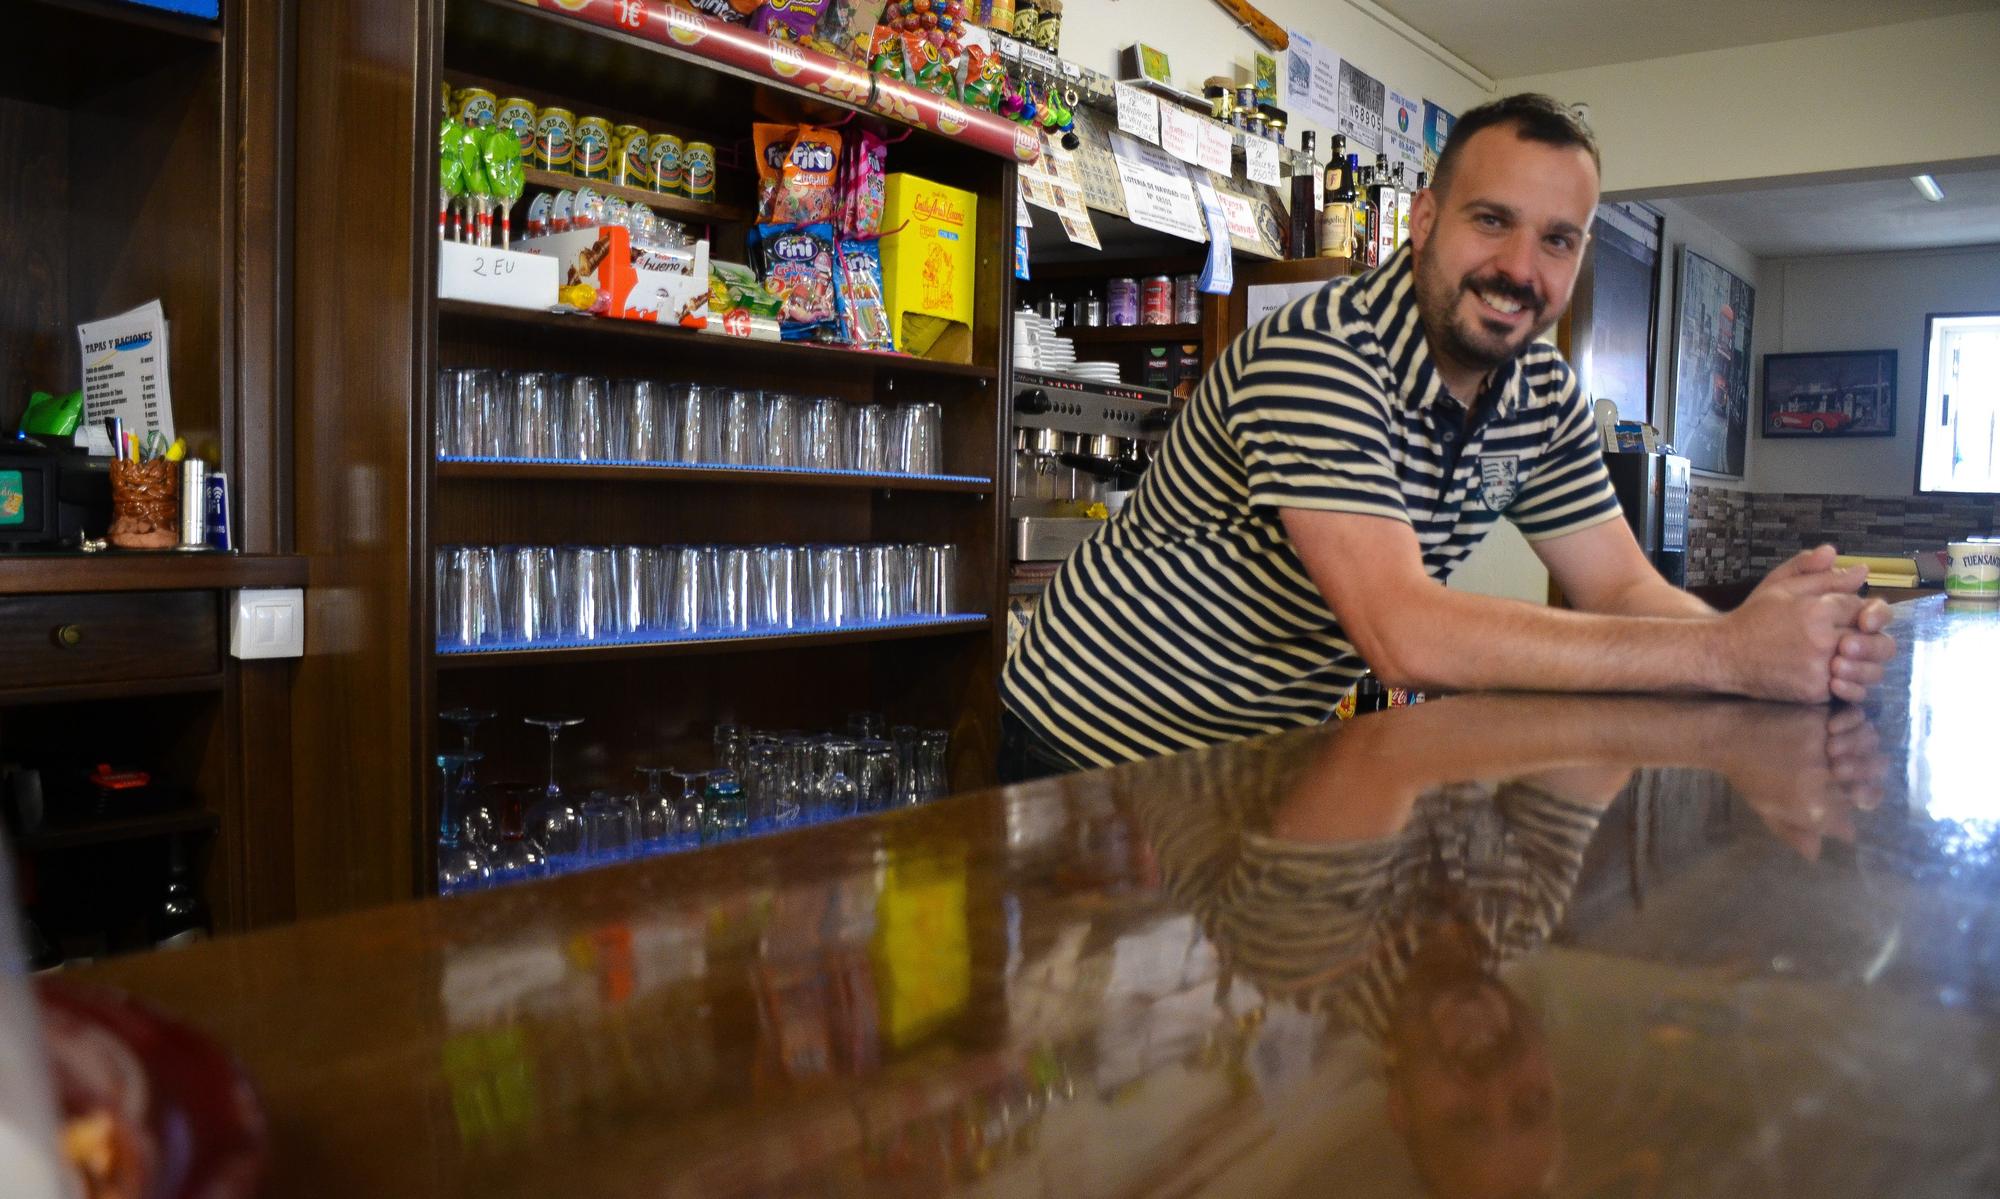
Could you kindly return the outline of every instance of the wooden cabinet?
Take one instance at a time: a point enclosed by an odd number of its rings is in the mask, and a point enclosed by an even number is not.
[[[1015,180],[1011,161],[938,133],[916,131],[890,148],[888,165],[977,195],[977,305],[970,363],[942,363],[814,345],[752,342],[633,322],[514,310],[437,298],[435,149],[441,85],[471,85],[714,144],[723,170],[717,204],[666,200],[658,209],[708,235],[713,258],[742,262],[753,213],[752,123],[806,121],[907,132],[854,105],[706,57],[700,50],[615,32],[513,0],[428,0],[413,7],[405,0],[318,0],[300,11],[302,45],[298,137],[321,152],[299,156],[300,254],[296,356],[298,538],[317,583],[295,718],[301,829],[322,855],[299,884],[305,911],[332,911],[429,892],[436,817],[434,754],[458,742],[436,713],[464,705],[499,713],[478,735],[487,780],[540,781],[548,744],[523,718],[561,713],[584,717],[560,742],[565,787],[635,789],[635,765],[709,766],[711,726],[725,720],[766,728],[838,728],[855,709],[954,732],[951,777],[960,788],[990,781],[997,745],[1005,500],[1005,378]],[[435,622],[434,551],[456,544],[740,544],[826,542],[948,542],[958,546],[956,590],[967,618],[917,627],[869,628],[664,644],[438,653]],[[862,402],[936,401],[942,408],[941,473],[926,479],[578,463],[437,461],[438,370],[452,368],[539,370],[776,391]],[[530,193],[565,181],[533,171]]]

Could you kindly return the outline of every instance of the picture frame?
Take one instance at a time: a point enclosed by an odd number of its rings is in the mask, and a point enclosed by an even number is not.
[[[1854,438],[1895,436],[1897,351],[1893,349],[1766,354],[1764,358],[1760,436],[1767,438]]]
[[[1683,244],[1678,263],[1673,396],[1673,445],[1689,459],[1691,470],[1700,475],[1736,479],[1744,477],[1747,451],[1755,288],[1729,270]]]

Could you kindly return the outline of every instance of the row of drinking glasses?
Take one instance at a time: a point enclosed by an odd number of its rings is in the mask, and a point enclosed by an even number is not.
[[[955,613],[956,545],[878,544],[850,545],[652,546],[444,546],[435,553],[439,647],[456,648],[670,639],[851,628]]]
[[[850,715],[847,733],[757,732],[726,724],[715,729],[716,770],[644,766],[634,772],[646,781],[644,788],[591,790],[580,802],[557,782],[555,749],[558,732],[581,722],[575,717],[527,718],[549,734],[549,781],[537,786],[483,786],[475,776],[483,755],[472,748],[474,727],[495,713],[460,709],[442,714],[465,734],[465,750],[438,755],[442,786],[438,864],[439,892],[447,894],[501,882],[539,877],[701,846],[756,833],[924,802],[948,792],[949,732],[900,725],[888,730],[879,714]],[[662,785],[663,774],[677,780],[674,789]]]
[[[445,368],[440,373],[437,433],[440,453],[449,457],[605,462],[678,463],[935,475],[941,470],[941,406],[933,402],[852,405],[832,397],[807,397],[772,391],[528,371]]]

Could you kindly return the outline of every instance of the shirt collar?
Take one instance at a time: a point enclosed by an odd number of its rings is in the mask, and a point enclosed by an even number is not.
[[[1406,242],[1386,261],[1357,280],[1354,295],[1363,318],[1374,328],[1395,380],[1399,403],[1421,413],[1434,404],[1453,400],[1436,370],[1424,331],[1415,288],[1412,246]],[[1510,415],[1519,400],[1519,357],[1497,368],[1478,400],[1491,417]]]

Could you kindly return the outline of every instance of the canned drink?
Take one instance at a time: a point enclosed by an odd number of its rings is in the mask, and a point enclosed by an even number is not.
[[[684,143],[676,136],[665,133],[656,133],[650,139],[648,150],[650,182],[655,191],[668,194],[684,194],[685,188],[683,169]]]
[[[612,182],[623,186],[638,187],[650,187],[649,134],[642,128],[621,124],[613,129],[612,158],[609,174]]]
[[[716,173],[715,152],[713,145],[705,142],[692,141],[685,144],[683,156],[683,172],[686,194],[689,198],[701,200],[714,200],[716,185]]]
[[[576,119],[572,111],[559,107],[550,106],[539,109],[536,125],[536,137],[531,158],[532,164],[539,169],[567,173],[571,168],[574,156]]]
[[[1187,324],[1199,324],[1201,319],[1200,306],[1199,276],[1192,274],[1186,274],[1174,277],[1173,284],[1174,323]]]
[[[577,121],[575,127],[575,142],[571,170],[576,177],[587,179],[604,180],[609,178],[612,141],[612,127],[604,117],[584,116]]]
[[[1139,291],[1137,279],[1129,277],[1115,277],[1107,282],[1107,323],[1111,326],[1133,326],[1139,324]]]
[[[496,119],[498,103],[493,93],[482,88],[467,87],[459,90],[455,95],[452,108],[453,114],[464,126],[485,128],[493,125]]]
[[[1985,538],[1972,538],[1949,543],[1946,591],[1949,598],[1965,600],[2000,600],[2000,540]]]
[[[1167,275],[1145,278],[1140,287],[1140,300],[1139,323],[1143,325],[1165,325],[1173,323],[1174,305],[1174,282]]]
[[[538,110],[532,102],[518,97],[501,99],[497,112],[498,127],[512,129],[515,133],[521,152],[523,162],[532,162],[537,126]]]

